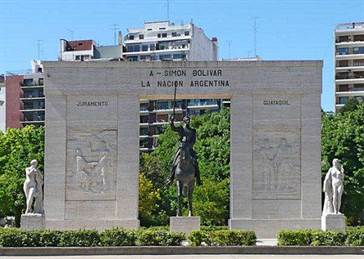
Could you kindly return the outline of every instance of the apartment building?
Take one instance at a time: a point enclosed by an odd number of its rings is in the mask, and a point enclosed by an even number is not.
[[[351,23],[346,23],[337,25],[335,31],[335,110],[337,111],[348,102],[349,98],[356,98],[360,101],[364,101],[364,22],[355,22]]]
[[[9,71],[5,76],[5,118],[5,128],[19,128],[30,124],[37,125],[44,125],[45,107],[43,68],[40,61],[32,61],[32,69],[29,71],[17,72],[10,73]]]
[[[6,105],[5,100],[6,102],[5,87],[5,75],[1,74],[0,77],[0,131],[5,131],[6,127]]]
[[[122,35],[119,31],[118,38],[118,44],[116,45],[98,46],[94,40],[81,40],[69,41],[64,39],[60,39],[60,49],[59,60],[64,61],[81,61],[98,60],[100,61],[119,60],[123,59],[123,54]]]
[[[143,28],[128,29],[124,40],[125,46],[125,51],[124,56],[126,60],[133,61],[180,61],[184,60],[193,61],[213,61],[218,59],[218,52],[217,37],[210,39],[206,36],[203,30],[192,23],[177,25],[168,21],[157,21],[155,22],[145,22]]]

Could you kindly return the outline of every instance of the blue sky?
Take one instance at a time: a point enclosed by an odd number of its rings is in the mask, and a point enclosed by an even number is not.
[[[219,40],[220,56],[224,58],[253,56],[254,52],[254,16],[257,23],[257,54],[266,60],[275,60],[320,59],[324,60],[322,106],[327,112],[334,109],[333,64],[333,32],[336,24],[345,22],[364,21],[364,0],[257,0],[253,1],[241,0],[169,0],[169,18],[176,23],[193,21],[197,26],[202,27],[209,37],[217,36]],[[53,60],[57,58],[60,38],[72,39],[93,39],[101,45],[113,44],[113,36],[112,25],[117,23],[124,35],[128,27],[141,27],[144,21],[159,20],[167,20],[167,0],[41,0],[0,0],[0,72],[21,70],[30,68],[30,60],[38,58],[38,43],[40,39],[40,58],[44,60]]]

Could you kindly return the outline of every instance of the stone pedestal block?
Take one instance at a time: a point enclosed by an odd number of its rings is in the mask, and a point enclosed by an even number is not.
[[[44,214],[22,214],[21,217],[21,228],[26,230],[43,229],[44,229],[45,224],[44,223]]]
[[[200,217],[198,216],[192,216],[190,217],[170,217],[170,231],[173,232],[182,232],[188,234],[193,231],[196,230],[200,230]]]
[[[340,231],[345,232],[345,216],[342,214],[328,214],[326,215],[322,215],[321,220],[321,229],[324,231]]]

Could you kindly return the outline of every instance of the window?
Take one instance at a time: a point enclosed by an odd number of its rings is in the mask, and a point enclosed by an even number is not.
[[[189,31],[185,31],[184,34],[186,36],[187,36],[191,33]]]
[[[364,59],[359,59],[357,60],[353,60],[353,66],[364,66]]]
[[[139,39],[144,39],[144,35],[142,34],[140,34],[139,37]]]
[[[130,56],[126,59],[128,59],[128,61],[138,61],[138,56]]]
[[[142,45],[142,51],[148,51],[148,45]]]
[[[162,33],[162,38],[166,38],[167,37],[167,33]]]
[[[134,35],[129,35],[128,38],[130,40],[134,40]]]
[[[177,37],[177,33],[176,32],[172,32],[172,37]]]
[[[157,35],[158,38],[161,38],[161,34],[159,32]]]
[[[80,60],[81,58],[81,56],[80,55],[76,55],[75,58],[75,60]]]
[[[349,53],[349,48],[338,48],[337,51],[337,55],[348,55]]]
[[[179,54],[173,54],[173,59],[185,59],[186,58],[186,54],[182,53],[177,53]]]
[[[339,85],[337,91],[340,92],[349,91],[349,86],[347,85]]]
[[[140,134],[141,136],[145,135],[149,135],[149,128],[147,127],[142,127],[144,128],[140,128]]]
[[[350,97],[344,96],[346,97],[339,97],[338,100],[338,104],[346,104],[348,102],[349,98]]]
[[[147,115],[143,116],[140,116],[140,123],[148,123],[149,116]]]
[[[139,52],[140,50],[140,45],[128,45],[127,48],[127,52]]]
[[[170,60],[171,58],[171,54],[163,54],[159,55],[160,60]]]
[[[341,60],[336,63],[337,67],[347,67],[348,65],[348,60]]]
[[[160,30],[165,30],[166,28],[165,27],[161,27],[161,28],[158,29]]]
[[[150,44],[150,46],[149,46],[151,51],[154,51],[156,48],[155,44]]]
[[[353,54],[364,54],[364,47],[354,47],[353,50]]]

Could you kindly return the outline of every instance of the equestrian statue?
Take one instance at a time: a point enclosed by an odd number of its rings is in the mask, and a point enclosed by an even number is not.
[[[180,143],[179,147],[173,159],[170,182],[171,184],[176,178],[178,203],[177,212],[177,216],[182,216],[182,204],[183,196],[187,196],[188,200],[188,204],[189,216],[193,216],[192,201],[192,197],[195,184],[200,185],[202,184],[200,177],[199,167],[198,165],[197,156],[193,148],[196,141],[196,130],[190,127],[190,120],[189,116],[184,116],[182,126],[176,127],[174,123],[175,117],[176,90],[175,89],[174,101],[173,114],[170,119],[170,125],[172,130],[178,133],[179,137]]]

